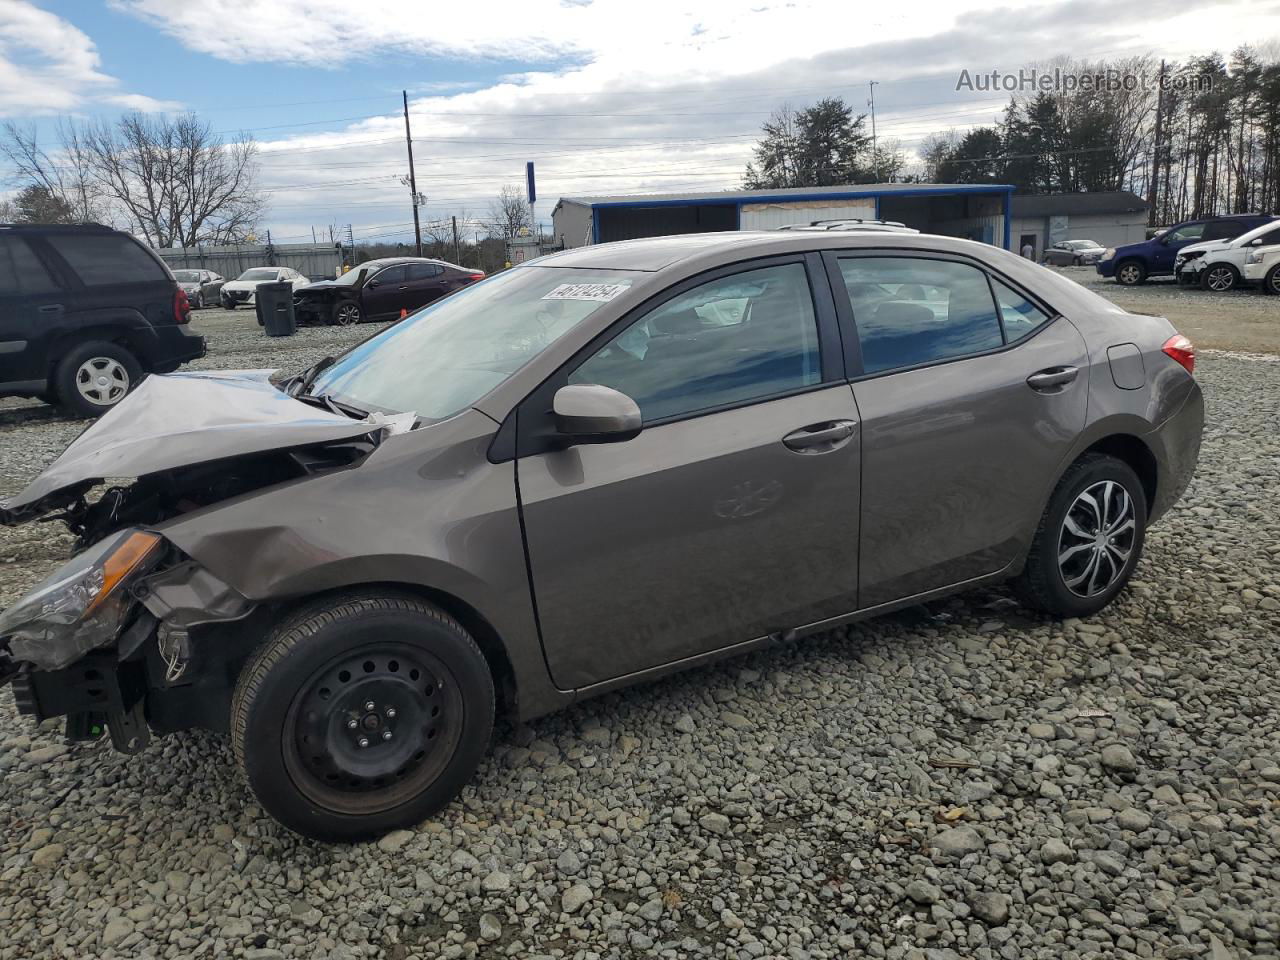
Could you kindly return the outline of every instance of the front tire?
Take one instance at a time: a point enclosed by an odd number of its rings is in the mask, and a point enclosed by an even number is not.
[[[1228,264],[1216,264],[1205,268],[1200,274],[1200,285],[1202,289],[1214,292],[1225,292],[1235,288],[1239,284],[1240,278],[1239,272],[1232,266]]]
[[[1119,459],[1101,454],[1087,454],[1071,465],[1060,480],[1041,519],[1023,571],[1015,583],[1015,590],[1026,605],[1057,617],[1086,617],[1106,607],[1127,584],[1140,558],[1144,542],[1147,513],[1146,493],[1133,469]]]
[[[1147,277],[1147,271],[1141,262],[1134,260],[1126,260],[1117,266],[1114,273],[1117,283],[1126,286],[1135,286],[1144,282]]]
[[[363,318],[360,306],[354,302],[349,301],[340,303],[334,308],[333,323],[340,326],[354,325],[362,322]]]
[[[494,689],[487,663],[471,636],[453,619],[434,606],[407,595],[358,592],[309,607],[280,625],[243,669],[230,706],[233,750],[252,791],[266,811],[292,830],[318,840],[356,841],[418,823],[450,801],[471,777],[488,747],[494,719]]]

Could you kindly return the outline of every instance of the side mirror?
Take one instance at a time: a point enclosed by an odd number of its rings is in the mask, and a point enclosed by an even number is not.
[[[376,279],[371,279],[366,282],[365,286],[372,288],[376,287],[380,285],[381,281],[375,278]]]
[[[1258,246],[1262,245],[1264,241],[1264,237],[1256,237],[1250,241],[1250,246]]]
[[[595,384],[571,384],[559,389],[553,397],[553,414],[557,432],[564,438],[574,443],[599,443],[620,442],[632,439],[640,433],[642,428],[641,410],[632,398],[612,388]]]

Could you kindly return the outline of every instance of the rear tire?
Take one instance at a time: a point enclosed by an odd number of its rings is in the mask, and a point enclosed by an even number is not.
[[[1264,279],[1261,288],[1264,293],[1273,294],[1273,295],[1280,294],[1280,264],[1269,270]]]
[[[418,823],[453,799],[471,777],[488,747],[494,720],[494,687],[484,656],[468,633],[442,610],[408,595],[356,592],[306,608],[276,628],[242,670],[231,704],[232,747],[253,794],[272,817],[296,832],[319,840],[356,841]]]
[[[143,374],[141,366],[132,353],[121,345],[105,341],[90,341],[76,347],[64,356],[56,368],[53,381],[58,403],[79,417],[97,417],[109,411],[139,383]]]
[[[1059,482],[1038,525],[1023,572],[1013,584],[1023,604],[1057,617],[1084,617],[1094,614],[1109,604],[1127,584],[1140,558],[1144,542],[1147,513],[1147,499],[1140,480],[1128,463],[1104,454],[1086,454],[1069,467]]]
[[[1117,283],[1126,286],[1133,286],[1143,283],[1147,277],[1147,271],[1145,267],[1140,261],[1132,260],[1127,260],[1121,262],[1115,269],[1114,275]]]

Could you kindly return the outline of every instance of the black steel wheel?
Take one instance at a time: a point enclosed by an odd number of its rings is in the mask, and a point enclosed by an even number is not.
[[[299,789],[314,802],[335,809],[363,815],[394,807],[434,780],[456,748],[463,708],[459,687],[448,666],[428,652],[402,643],[369,646],[337,657],[317,670],[293,701],[286,722],[288,737],[283,743],[286,766]]]
[[[250,786],[264,809],[291,829],[321,840],[357,840],[418,822],[452,799],[471,775],[486,750],[493,724],[494,692],[486,661],[467,631],[439,609],[410,596],[359,594],[339,597],[307,609],[280,626],[244,668],[232,704],[233,745]]]

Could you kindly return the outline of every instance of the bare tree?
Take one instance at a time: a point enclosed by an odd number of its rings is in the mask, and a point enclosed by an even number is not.
[[[72,122],[60,120],[57,125],[57,136],[63,147],[52,156],[41,144],[34,124],[24,126],[7,120],[0,131],[0,152],[11,164],[15,173],[14,180],[26,186],[38,186],[56,198],[70,210],[73,222],[90,222],[107,219],[107,212],[97,194],[91,161],[78,128]]]
[[[528,204],[523,190],[517,185],[507,184],[502,189],[499,195],[490,205],[490,218],[493,222],[495,232],[508,242],[519,234],[521,229],[531,228],[532,220]]]
[[[97,184],[153,246],[160,247],[238,242],[251,233],[264,203],[255,185],[257,145],[249,138],[227,144],[192,113],[170,118],[132,113],[112,123],[103,121],[85,126],[79,133]]]

